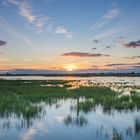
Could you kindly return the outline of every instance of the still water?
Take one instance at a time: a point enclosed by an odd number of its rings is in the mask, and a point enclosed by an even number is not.
[[[106,110],[99,104],[93,107],[89,110],[79,109],[78,104],[86,100],[80,98],[74,99],[67,98],[69,99],[58,99],[54,101],[48,101],[46,102],[42,101],[39,103],[33,103],[39,108],[35,115],[23,116],[18,116],[18,113],[13,110],[5,113],[6,114],[0,114],[0,140],[75,140],[79,139],[82,140],[140,140],[140,112],[137,108],[132,110],[117,110],[113,109],[111,110]],[[76,86],[89,84],[90,82],[90,86],[95,85],[100,83],[101,85],[110,87],[113,90],[117,90],[117,91],[121,89],[122,94],[130,93],[129,91],[133,90],[137,90],[139,94],[140,84],[140,77],[92,77],[88,78],[74,77],[28,77],[23,77],[0,77],[0,78],[16,80],[16,79],[29,80],[56,80],[54,79],[61,80],[79,80]]]
[[[43,102],[39,105],[43,106],[43,110],[33,118],[27,119],[19,118],[13,114],[10,118],[0,118],[0,139],[3,140],[47,140],[45,139],[52,140],[63,140],[61,139],[68,140],[74,139],[89,140],[140,140],[140,134],[139,130],[137,130],[135,122],[135,118],[140,118],[140,114],[137,110],[129,111],[117,111],[113,110],[110,112],[105,112],[100,104],[94,108],[90,111],[86,113],[76,110],[78,109],[74,110],[71,108],[77,104],[77,100],[66,99],[68,100],[60,100],[57,104],[47,105]]]
[[[68,76],[64,77],[54,77],[38,76],[0,76],[0,79],[15,80],[21,80],[19,79],[24,80],[85,80],[83,81],[87,80],[85,81],[90,80],[96,82],[120,82],[124,83],[125,82],[133,83],[139,85],[140,85],[140,77],[118,77],[114,76],[116,77],[111,76],[107,77],[103,76],[105,77],[66,77]]]

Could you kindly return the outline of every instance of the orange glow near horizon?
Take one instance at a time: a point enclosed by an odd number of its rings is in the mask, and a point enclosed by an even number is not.
[[[67,65],[63,68],[67,71],[73,71],[77,69],[77,68],[78,67],[73,64],[69,64]]]

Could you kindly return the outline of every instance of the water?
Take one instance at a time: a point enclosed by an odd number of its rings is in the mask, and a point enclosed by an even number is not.
[[[85,113],[81,111],[71,109],[71,106],[76,106],[78,101],[74,100],[68,99],[66,100],[60,100],[55,104],[50,105],[46,105],[42,101],[41,105],[43,106],[43,111],[40,115],[42,116],[34,118],[33,119],[29,121],[34,121],[29,126],[26,124],[28,120],[22,120],[22,118],[19,118],[13,115],[11,118],[8,118],[0,119],[0,139],[3,140],[7,140],[11,139],[18,140],[43,140],[47,139],[52,140],[62,139],[69,140],[73,139],[90,140],[96,139],[103,140],[123,140],[121,139],[128,140],[139,140],[140,136],[140,133],[135,130],[135,124],[134,117],[140,117],[140,113],[136,109],[132,112],[128,111],[129,112],[121,111],[121,112],[113,110],[109,114],[108,112],[104,112],[102,106],[99,105],[88,113]]]
[[[86,100],[78,97],[77,99],[69,99],[71,98],[63,99],[57,99],[47,100],[46,102],[42,101],[38,103],[33,103],[37,108],[35,113],[27,115],[19,115],[20,113],[25,114],[22,112],[17,112],[14,110],[10,110],[4,114],[0,113],[0,140],[47,140],[45,139],[52,140],[70,140],[74,139],[74,140],[78,139],[83,140],[140,140],[140,128],[138,126],[137,119],[140,126],[140,112],[137,108],[132,110],[121,110],[113,109],[109,110],[104,109],[104,107],[99,104],[85,111],[83,108],[79,108],[79,104]],[[61,80],[81,80],[73,84],[73,88],[80,86],[78,85],[90,86],[96,86],[98,83],[100,87],[103,85],[109,87],[113,90],[119,90],[123,94],[129,91],[129,95],[131,90],[138,90],[139,94],[140,82],[140,77],[91,77],[87,78],[75,77],[36,77],[32,76],[30,77],[0,77],[0,78],[16,80],[18,78],[25,80],[56,80],[54,79]],[[125,90],[125,92],[122,91]]]
[[[98,82],[102,82],[106,83],[110,82],[114,83],[117,82],[126,83],[124,82],[132,83],[136,85],[140,85],[140,77],[115,77],[117,76],[113,77],[115,76],[105,77],[106,76],[102,77],[66,77],[68,76],[64,77],[60,76],[62,77],[57,76],[59,77],[53,77],[37,76],[0,76],[0,79],[15,80],[21,80],[19,79],[24,80],[82,80],[87,81],[89,80],[97,83]]]

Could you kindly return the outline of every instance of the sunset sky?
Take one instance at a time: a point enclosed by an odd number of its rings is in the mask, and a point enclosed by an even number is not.
[[[0,0],[0,71],[20,69],[50,70],[75,71],[113,71],[117,70],[122,71],[133,71],[140,72],[140,0]]]

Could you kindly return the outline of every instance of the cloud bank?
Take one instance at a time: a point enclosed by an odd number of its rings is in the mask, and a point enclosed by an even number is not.
[[[104,66],[110,67],[123,66],[132,66],[130,67],[140,66],[140,63],[111,63],[113,64],[108,64]]]
[[[70,52],[62,54],[62,56],[66,56],[79,57],[103,57],[101,56],[107,57],[110,55],[106,54],[102,54],[98,53],[94,54],[94,53],[80,52]]]
[[[139,48],[140,46],[140,40],[136,41],[132,41],[128,43],[124,44],[123,44],[125,48]]]

